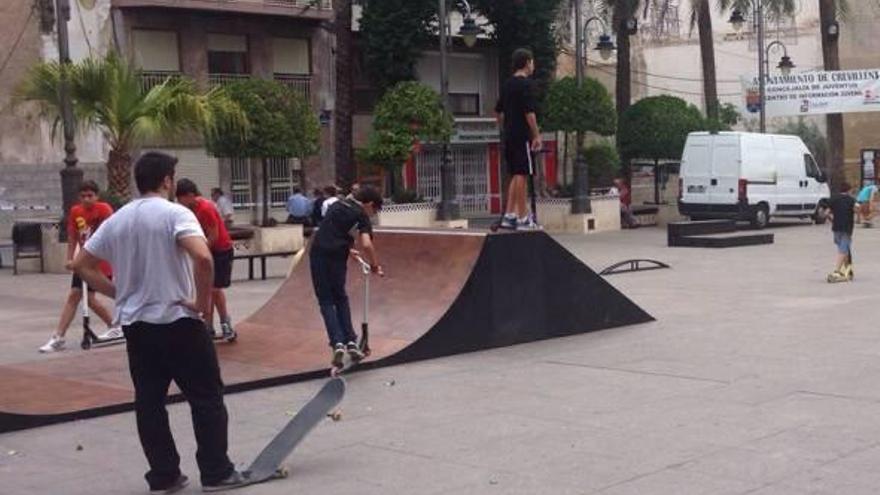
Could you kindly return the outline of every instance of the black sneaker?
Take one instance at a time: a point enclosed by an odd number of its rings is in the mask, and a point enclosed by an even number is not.
[[[189,482],[189,480],[187,476],[181,474],[173,484],[165,488],[159,489],[151,489],[150,492],[152,494],[170,494],[175,493],[181,490],[187,486]]]
[[[344,358],[346,351],[345,347],[342,343],[336,344],[333,350],[333,354],[331,363],[333,367],[337,368],[341,368],[344,363]]]
[[[363,351],[360,348],[358,344],[352,341],[353,342],[349,342],[346,346],[346,350],[352,360],[357,361],[364,359],[365,355]]]
[[[202,484],[202,492],[212,492],[228,490],[240,487],[246,485],[248,481],[244,475],[235,469],[228,477],[216,483],[210,484]]]

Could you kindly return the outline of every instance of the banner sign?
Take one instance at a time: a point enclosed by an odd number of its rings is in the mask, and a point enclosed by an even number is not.
[[[867,69],[863,70],[831,71],[820,71],[786,75],[775,75],[766,77],[766,113],[768,117],[782,116],[815,115],[834,113],[872,112],[880,111],[880,69]],[[742,80],[745,98],[745,115],[760,113],[760,100],[759,81],[757,77],[743,76]]]

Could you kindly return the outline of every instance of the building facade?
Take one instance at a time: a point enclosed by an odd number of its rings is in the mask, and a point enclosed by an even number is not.
[[[282,207],[293,187],[307,183],[324,184],[333,181],[333,121],[325,117],[331,115],[334,104],[332,10],[331,1],[291,0],[71,0],[71,19],[69,23],[72,60],[102,56],[112,49],[128,58],[142,70],[144,87],[149,88],[171,77],[185,76],[193,79],[204,89],[247,78],[273,79],[303,94],[321,119],[320,154],[301,162],[293,157],[272,159],[269,168],[270,196],[273,206]],[[185,144],[158,141],[150,143],[144,148],[164,150],[177,155],[180,161],[178,177],[192,177],[205,193],[215,186],[232,192],[233,200],[245,219],[261,201],[262,166],[249,160],[210,157],[196,137]],[[0,146],[0,167],[8,171],[11,166],[45,168],[53,172],[46,177],[56,181],[61,162],[60,143],[50,140],[51,129],[32,107],[3,115],[0,126],[18,131],[4,134]],[[15,59],[8,69],[11,77],[4,77],[0,92],[6,98],[29,67],[42,59],[58,59],[53,27],[39,34],[40,15],[26,14],[29,7],[21,12],[0,12],[6,18],[29,15],[30,23]],[[85,132],[77,138],[79,160],[97,176],[101,176],[106,147],[98,133]],[[59,192],[40,200],[56,207],[61,203]],[[52,4],[54,0],[35,0],[37,5]],[[22,119],[29,124],[29,129],[21,129]]]

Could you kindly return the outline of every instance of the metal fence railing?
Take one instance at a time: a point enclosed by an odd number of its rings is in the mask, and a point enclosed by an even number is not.
[[[303,74],[288,74],[276,73],[274,76],[274,80],[301,94],[308,100],[310,97],[311,75]]]

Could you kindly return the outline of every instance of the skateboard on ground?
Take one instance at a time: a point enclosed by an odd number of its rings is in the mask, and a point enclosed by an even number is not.
[[[343,399],[346,387],[345,382],[342,378],[333,378],[324,384],[320,391],[299,411],[259,454],[246,470],[242,472],[244,483],[227,488],[233,489],[288,477],[289,471],[281,465],[311,430],[327,417],[330,412],[334,410]]]
[[[358,345],[365,358],[371,354],[371,350],[369,346],[369,304],[371,267],[361,256],[354,256],[355,260],[359,263],[364,279],[364,289],[363,316],[361,326],[361,336]],[[331,377],[339,376],[359,364],[361,360],[352,359],[347,353],[343,359],[343,365],[340,367],[331,367]]]

